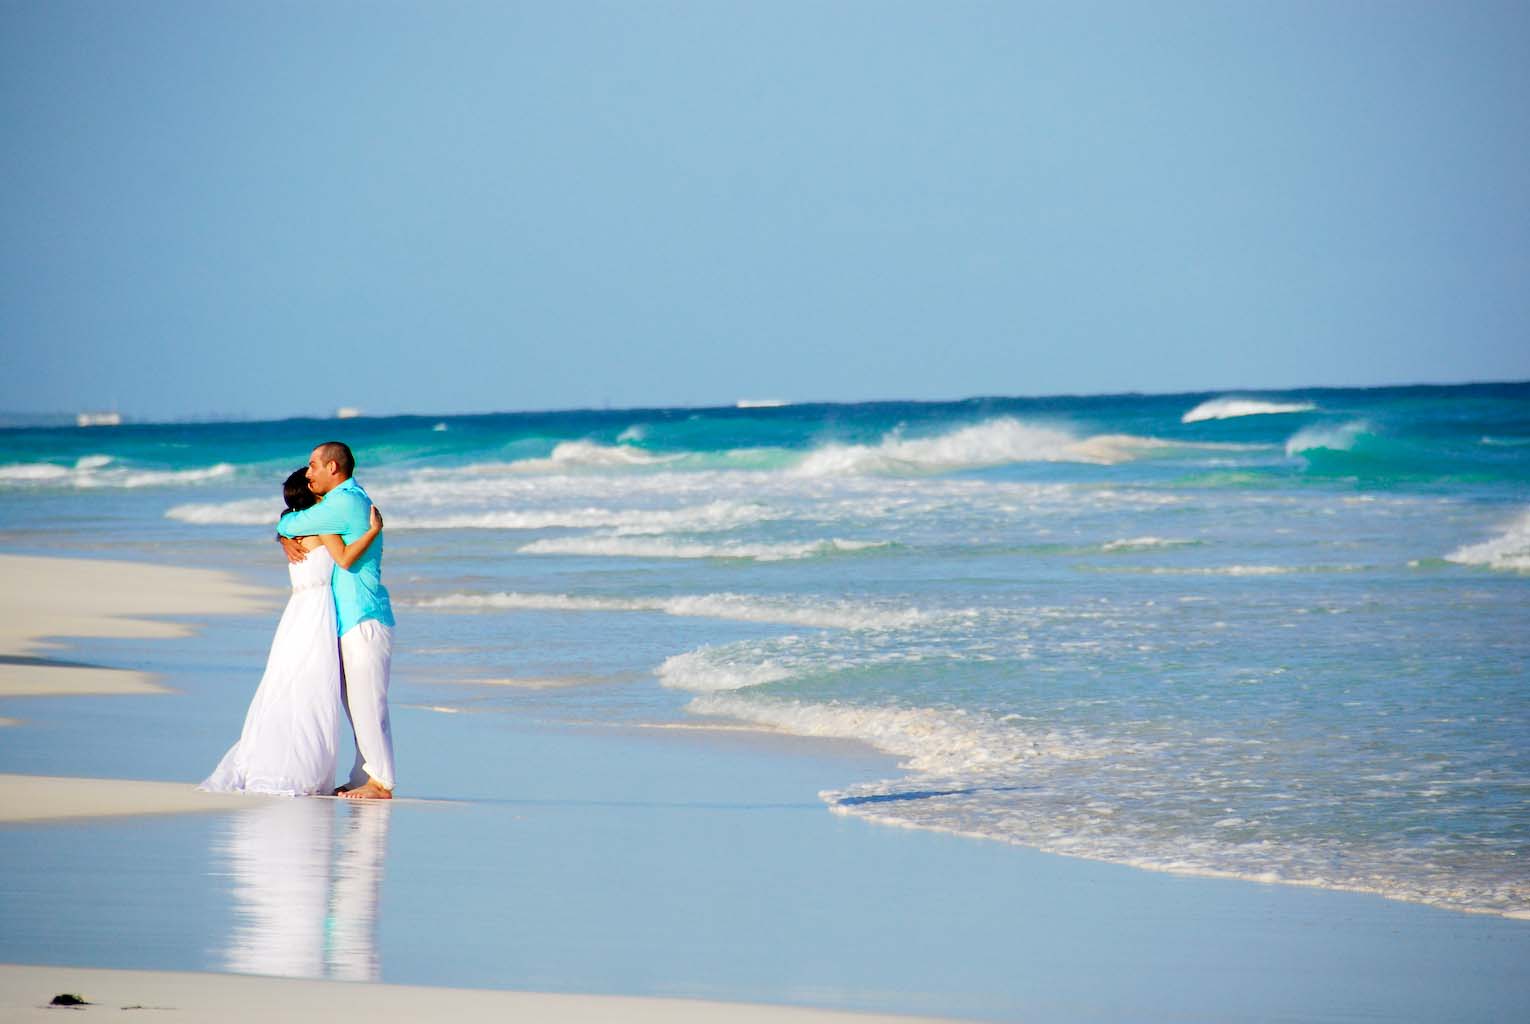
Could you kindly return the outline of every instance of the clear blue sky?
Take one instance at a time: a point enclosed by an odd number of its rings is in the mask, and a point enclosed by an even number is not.
[[[844,399],[1530,379],[1530,5],[1521,2],[1037,3],[891,2],[467,3],[0,0],[0,409],[25,412],[115,406],[132,416],[291,415],[354,405],[377,413],[727,403],[739,398]]]

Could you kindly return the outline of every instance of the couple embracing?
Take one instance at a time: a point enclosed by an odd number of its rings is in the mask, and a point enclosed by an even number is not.
[[[297,796],[332,793],[355,799],[391,799],[395,778],[387,698],[394,621],[388,594],[381,581],[382,518],[353,476],[354,456],[342,442],[325,442],[312,451],[307,469],[294,472],[283,485],[287,509],[278,523],[278,537],[289,560],[292,594],[276,630],[264,675],[251,702],[239,740],[199,788],[214,791],[245,791]],[[334,789],[339,718],[342,708],[351,723],[358,751],[347,784]]]

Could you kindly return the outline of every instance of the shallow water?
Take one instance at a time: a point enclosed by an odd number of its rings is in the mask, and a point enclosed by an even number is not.
[[[649,994],[1024,1021],[1515,1020],[1530,1003],[1530,932],[1522,922],[1471,916],[1348,894],[1153,874],[931,833],[895,832],[825,813],[814,788],[827,775],[867,780],[888,767],[882,758],[847,756],[836,744],[688,730],[551,726],[528,712],[447,716],[410,705],[439,686],[400,681],[396,725],[418,797],[383,805],[312,799],[258,803],[250,811],[0,827],[0,960],[604,994]],[[32,717],[0,751],[0,770],[58,751],[48,734],[106,735],[59,703],[55,709],[22,705]],[[113,723],[125,749],[178,697],[118,706]],[[177,676],[206,733],[214,709],[198,696],[228,689],[218,674]],[[182,728],[179,741],[155,740],[187,761],[203,737]],[[74,709],[115,704],[116,698],[73,698]],[[216,626],[191,644],[218,643]]]
[[[1453,909],[1530,915],[1530,424],[1530,385],[1449,388],[991,400],[960,403],[647,411],[0,431],[0,543],[279,570],[267,539],[282,475],[336,429],[357,447],[360,478],[387,513],[387,576],[400,616],[397,676],[440,683],[536,683],[445,689],[419,702],[439,713],[531,714],[554,722],[652,724],[715,721],[870,742],[903,765],[885,779],[832,782],[821,798],[833,811],[1152,868],[1362,890]]]

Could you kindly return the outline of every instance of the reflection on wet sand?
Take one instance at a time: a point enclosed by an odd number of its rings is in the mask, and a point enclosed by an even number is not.
[[[391,811],[388,803],[296,799],[279,801],[229,817],[227,831],[214,843],[214,852],[225,862],[230,879],[235,923],[222,957],[228,972],[348,980],[378,980],[380,968],[376,951],[377,910]]]

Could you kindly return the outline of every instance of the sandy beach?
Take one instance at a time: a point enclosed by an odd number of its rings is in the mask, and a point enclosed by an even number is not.
[[[68,649],[69,641],[87,638],[161,640],[188,637],[195,628],[187,622],[166,619],[259,612],[274,604],[275,592],[248,586],[227,573],[138,563],[0,554],[0,698],[170,693],[151,673],[39,655]],[[9,774],[0,774],[0,822],[224,810],[249,806],[249,800],[224,794],[199,793],[191,785],[163,782]],[[6,718],[0,724],[16,726],[25,720]]]
[[[188,636],[192,628],[185,623],[166,618],[247,613],[274,606],[278,593],[246,585],[224,572],[116,561],[0,554],[0,697],[156,693],[164,689],[150,674],[110,666],[92,665],[50,655],[64,646],[62,638],[173,639]]]
[[[66,993],[86,1000],[85,1019],[212,1020],[258,1024],[273,1020],[318,1024],[333,1021],[553,1021],[565,1024],[680,1024],[726,1021],[750,1024],[916,1024],[925,1018],[846,1013],[693,1000],[604,997],[247,977],[205,974],[0,965],[0,1018],[9,1021],[57,1021],[59,1010],[47,1007],[51,998]]]
[[[187,784],[129,780],[0,774],[0,822],[30,822],[62,819],[214,811],[241,810],[270,799],[253,795],[204,793]]]
[[[61,992],[81,996],[89,1005],[76,1008],[97,1017],[125,1014],[236,1021],[418,1020],[423,1019],[501,1020],[509,1016],[574,1024],[627,1021],[733,1021],[790,1024],[874,1023],[930,1019],[696,1000],[588,996],[321,981],[219,974],[0,964],[0,1020],[53,1020],[59,1010],[48,1003]],[[195,624],[158,618],[248,614],[270,610],[274,592],[246,585],[227,573],[134,563],[0,554],[0,698],[173,694],[150,673],[35,656],[38,651],[67,651],[71,641],[86,638],[170,640],[192,636]],[[199,792],[188,783],[0,773],[0,825],[197,812],[244,812],[286,802],[279,798]],[[21,721],[0,718],[0,724],[19,725]]]
[[[0,944],[0,1016],[29,1021],[59,992],[83,995],[93,1016],[154,1012],[222,1019],[381,1019],[696,1020],[890,1020],[900,1015],[948,1019],[1051,1021],[1300,1020],[1362,1014],[1389,1020],[1495,1019],[1530,1006],[1525,922],[1466,915],[1354,894],[1152,873],[940,833],[886,827],[830,814],[817,795],[824,786],[887,777],[893,762],[857,744],[783,737],[753,728],[550,723],[535,710],[550,691],[527,689],[524,714],[474,713],[474,685],[436,683],[406,659],[394,685],[396,727],[409,767],[407,791],[391,806],[358,807],[346,801],[214,798],[190,788],[236,733],[274,613],[267,597],[237,580],[192,574],[202,591],[194,605],[141,584],[93,600],[89,617],[41,610],[9,648],[32,651],[47,636],[58,659],[111,667],[123,633],[163,637],[141,646],[140,674],[161,690],[7,699],[0,710],[18,719],[0,755],[0,910],[8,924]],[[50,579],[97,572],[94,564],[22,559]],[[182,583],[178,572],[144,566],[144,580]],[[4,576],[9,608],[25,606],[10,575]],[[184,615],[169,627],[143,616]],[[65,626],[99,632],[71,641]]]

